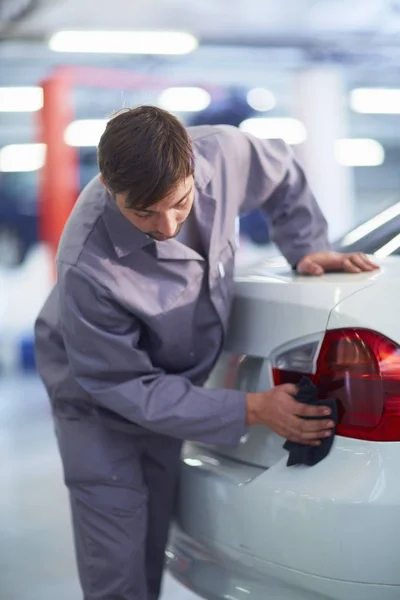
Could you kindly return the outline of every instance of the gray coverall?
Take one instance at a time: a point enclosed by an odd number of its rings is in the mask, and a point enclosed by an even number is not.
[[[203,256],[176,240],[156,242],[127,221],[97,177],[84,189],[73,210],[60,241],[57,259],[57,282],[39,316],[35,328],[37,365],[50,397],[66,484],[69,488],[78,567],[85,600],[154,600],[159,596],[167,536],[177,485],[181,441],[187,439],[221,445],[236,445],[245,430],[245,392],[202,388],[223,346],[232,298],[237,216],[241,213],[261,206],[267,214],[273,238],[291,265],[310,252],[329,250],[326,223],[290,148],[280,141],[261,141],[228,126],[189,128],[196,158],[194,216],[204,249]]]

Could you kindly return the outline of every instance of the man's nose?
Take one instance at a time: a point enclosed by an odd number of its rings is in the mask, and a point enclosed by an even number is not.
[[[167,237],[171,237],[175,234],[177,227],[177,223],[175,217],[172,215],[166,214],[161,217],[158,224],[158,231]]]

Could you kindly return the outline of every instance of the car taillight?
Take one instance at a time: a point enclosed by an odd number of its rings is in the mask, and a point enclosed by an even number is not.
[[[339,412],[338,435],[372,441],[400,441],[400,348],[394,342],[379,334],[365,329],[341,329],[327,332],[322,343],[314,373],[309,369],[302,369],[290,365],[301,365],[302,348],[291,350],[281,355],[273,366],[274,384],[297,383],[305,374],[317,385],[319,399],[333,397],[337,399]],[[310,348],[309,344],[303,347]],[[308,363],[303,360],[303,365]]]

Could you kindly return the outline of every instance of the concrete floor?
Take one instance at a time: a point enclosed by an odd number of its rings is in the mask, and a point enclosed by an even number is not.
[[[22,375],[0,378],[0,600],[81,600],[82,596],[76,576],[70,528],[67,497],[62,479],[61,468],[54,437],[48,402],[43,388],[37,377]],[[166,575],[162,600],[193,600],[197,597],[180,587],[171,577]]]

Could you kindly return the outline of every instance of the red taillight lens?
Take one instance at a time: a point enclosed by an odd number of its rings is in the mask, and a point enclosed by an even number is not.
[[[343,329],[326,332],[317,363],[316,375],[274,369],[274,380],[276,384],[289,383],[297,383],[306,374],[317,386],[319,398],[335,397],[338,401],[339,419],[337,434],[348,437],[373,441],[400,441],[400,348],[393,342],[381,335],[368,330],[352,329]]]

